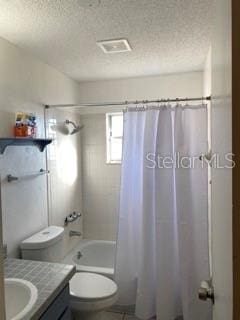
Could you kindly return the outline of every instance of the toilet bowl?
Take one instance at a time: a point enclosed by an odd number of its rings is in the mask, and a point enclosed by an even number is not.
[[[76,273],[70,281],[70,305],[74,316],[74,320],[105,320],[102,311],[112,306],[117,301],[117,286],[115,282],[104,276],[97,274],[80,272],[82,273]],[[61,227],[51,226],[26,239],[21,244],[22,257],[25,259],[53,262],[58,262],[61,258],[63,235],[64,229]]]
[[[104,320],[103,310],[107,309],[113,305],[117,300],[118,296],[117,291],[117,286],[115,282],[104,276],[98,274],[81,272],[74,275],[70,282],[70,306],[73,314],[74,320]]]

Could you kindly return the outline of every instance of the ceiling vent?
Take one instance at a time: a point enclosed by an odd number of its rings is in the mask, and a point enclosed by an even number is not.
[[[132,50],[129,43],[126,39],[117,39],[113,40],[109,40],[99,41],[97,42],[98,46],[102,49],[104,53],[111,53],[109,54],[118,53],[127,52]]]

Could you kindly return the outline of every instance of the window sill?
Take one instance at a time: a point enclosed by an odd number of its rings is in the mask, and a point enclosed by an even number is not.
[[[122,161],[106,161],[106,164],[109,165],[121,165],[122,163]]]

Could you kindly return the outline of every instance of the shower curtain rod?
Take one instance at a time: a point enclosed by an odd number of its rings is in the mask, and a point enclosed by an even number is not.
[[[179,102],[198,101],[209,101],[211,100],[211,96],[206,96],[208,97],[187,98],[164,99],[150,100],[138,100],[132,101],[116,102],[112,102],[92,103],[72,104],[47,105],[45,105],[46,110],[47,109],[51,108],[66,107],[94,107],[113,106],[124,106],[132,104],[140,104],[159,103],[164,103]]]

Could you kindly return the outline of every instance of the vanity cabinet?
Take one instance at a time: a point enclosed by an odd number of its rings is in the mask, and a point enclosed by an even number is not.
[[[69,307],[70,302],[69,285],[67,285],[62,291],[55,299],[45,312],[40,318],[39,320],[72,320],[71,313]]]

